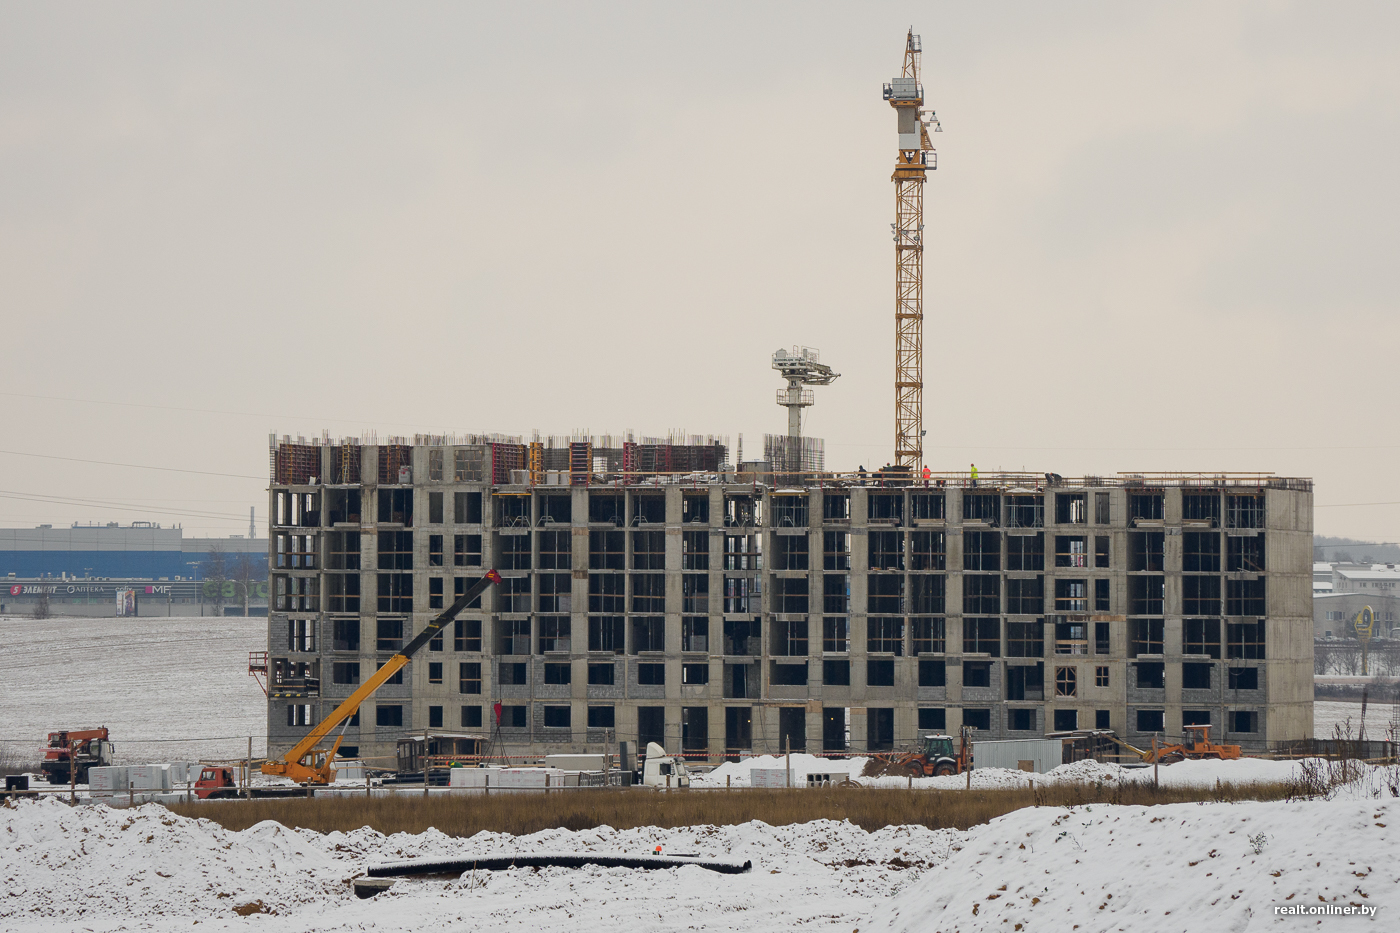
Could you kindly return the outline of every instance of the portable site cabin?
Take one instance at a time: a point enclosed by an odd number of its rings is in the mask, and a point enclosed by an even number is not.
[[[999,768],[1044,773],[1061,764],[1062,746],[1060,740],[1044,738],[973,742],[973,753],[976,769]]]
[[[1076,730],[1046,733],[1045,738],[1057,740],[1062,743],[1061,763],[1068,764],[1086,759],[1123,764],[1139,764],[1141,759],[1117,738],[1112,730]]]
[[[476,766],[489,741],[486,735],[448,732],[426,732],[400,738],[397,742],[397,774],[399,781],[429,772],[428,783],[444,785],[448,783],[448,772],[453,765]]]
[[[1060,765],[1088,759],[1104,762],[1139,763],[1139,757],[1126,750],[1110,730],[1078,730],[1048,733],[1038,738],[974,742],[974,759],[976,768],[1003,768],[1044,773]]]

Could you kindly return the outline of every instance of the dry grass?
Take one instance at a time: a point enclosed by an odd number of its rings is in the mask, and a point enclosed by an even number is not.
[[[1049,785],[1043,788],[958,791],[916,791],[855,788],[661,792],[637,790],[582,790],[563,793],[419,797],[415,795],[238,801],[172,805],[169,809],[184,816],[206,818],[237,831],[265,820],[325,832],[369,826],[385,834],[397,832],[419,833],[433,827],[451,836],[466,837],[483,830],[521,835],[552,828],[579,830],[605,825],[623,829],[645,826],[731,825],[756,820],[779,826],[821,819],[848,820],[870,831],[889,825],[918,824],[933,828],[968,828],[1026,806],[1067,806],[1100,803],[1146,805],[1206,801],[1281,800],[1297,790],[1288,784],[1223,784],[1216,787],[1161,787],[1133,782],[1123,786],[1091,785]]]

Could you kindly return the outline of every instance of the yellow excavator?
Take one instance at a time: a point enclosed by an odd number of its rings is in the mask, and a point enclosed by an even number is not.
[[[490,585],[500,583],[502,578],[493,568],[460,596],[422,631],[390,659],[280,759],[265,761],[261,768],[262,773],[289,778],[298,783],[322,785],[332,783],[336,771],[332,765],[343,738],[343,727],[357,711],[360,705],[406,665],[415,653],[431,640],[469,604],[482,594]],[[317,747],[338,726],[343,726],[329,750]]]

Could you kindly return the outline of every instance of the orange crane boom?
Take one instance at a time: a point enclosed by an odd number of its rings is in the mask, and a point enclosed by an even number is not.
[[[290,778],[298,783],[329,784],[334,778],[333,761],[344,735],[337,736],[329,751],[316,748],[336,727],[348,721],[365,701],[408,663],[414,653],[439,633],[456,615],[490,586],[501,581],[500,575],[493,569],[460,596],[402,649],[392,657],[280,759],[266,761],[261,768],[262,773]]]

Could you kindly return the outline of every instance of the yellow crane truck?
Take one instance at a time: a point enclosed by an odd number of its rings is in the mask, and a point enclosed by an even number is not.
[[[335,771],[332,763],[343,739],[343,727],[363,703],[407,664],[414,654],[432,639],[465,608],[490,586],[501,581],[500,575],[493,569],[460,596],[422,631],[390,659],[280,759],[268,759],[260,769],[265,774],[289,778],[300,784],[324,785],[333,782]],[[338,725],[342,730],[328,750],[318,747]]]

